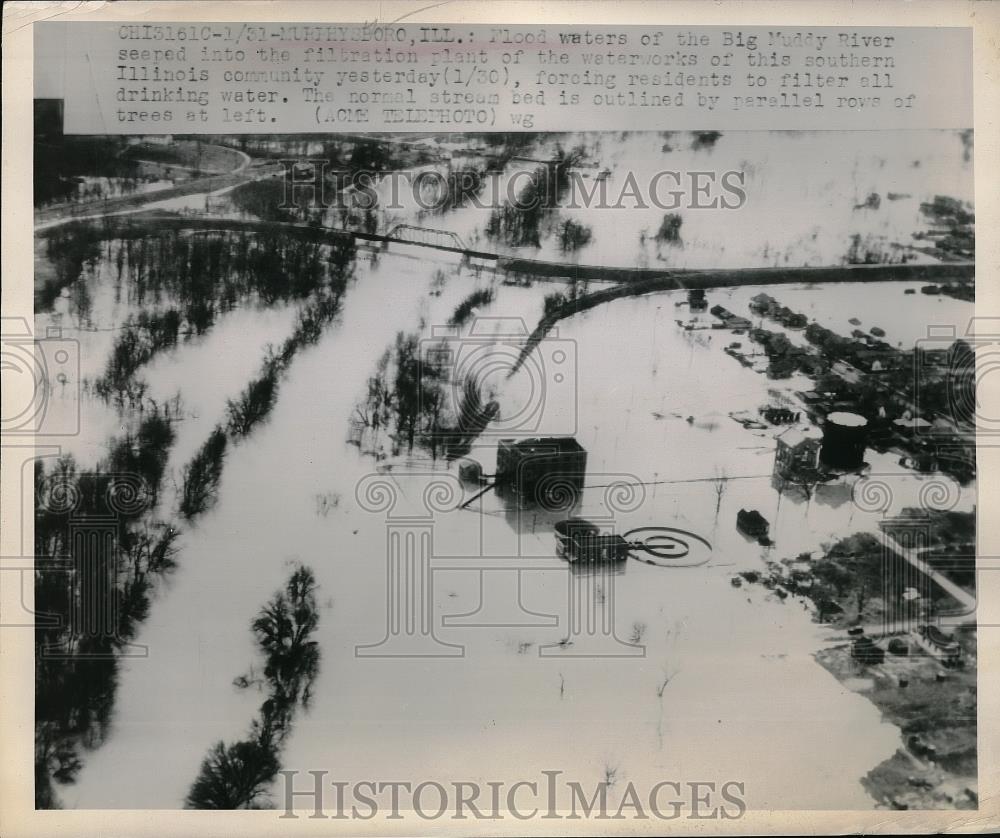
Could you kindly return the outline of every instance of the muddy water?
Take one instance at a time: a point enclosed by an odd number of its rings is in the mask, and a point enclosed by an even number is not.
[[[713,542],[711,560],[700,567],[670,571],[629,560],[621,574],[594,582],[585,596],[599,614],[612,602],[617,637],[624,642],[637,630],[645,655],[610,657],[579,657],[585,640],[569,637],[570,576],[555,556],[549,520],[512,516],[493,494],[464,512],[449,504],[433,514],[432,608],[438,639],[463,653],[453,658],[363,658],[355,646],[378,643],[386,633],[386,513],[362,509],[354,490],[376,464],[346,442],[349,420],[368,376],[395,334],[444,323],[460,300],[489,280],[456,275],[430,251],[394,246],[375,267],[364,263],[346,298],[341,322],[295,360],[270,420],[228,453],[218,505],[183,537],[178,571],[166,583],[138,637],[149,656],[125,661],[110,739],[87,758],[78,783],[59,791],[66,807],[179,807],[209,745],[242,737],[263,697],[230,683],[256,660],[248,626],[258,607],[282,584],[294,559],[313,566],[321,586],[321,670],[311,711],[300,714],[282,760],[287,769],[327,769],[337,779],[514,781],[554,769],[588,785],[612,770],[638,787],[662,780],[744,780],[750,807],[871,807],[858,779],[900,745],[899,734],[869,703],[836,682],[811,659],[824,635],[799,604],[773,601],[763,591],[730,586],[732,572],[810,550],[851,532],[874,529],[881,514],[915,503],[928,482],[869,451],[873,472],[891,475],[891,509],[867,511],[851,501],[850,485],[825,486],[809,501],[776,492],[770,481],[774,431],[748,431],[727,416],[811,385],[804,378],[772,383],[722,353],[728,333],[684,332],[673,322],[687,313],[671,293],[617,302],[560,324],[557,336],[513,379],[495,378],[504,419],[545,394],[534,428],[541,433],[573,433],[588,452],[588,486],[580,513],[612,516],[618,530],[654,524],[683,527]],[[956,134],[917,134],[911,154],[900,156],[889,138],[874,133],[865,152],[849,152],[831,135],[724,135],[710,152],[652,135],[602,136],[590,151],[614,183],[633,169],[745,167],[752,198],[744,212],[684,212],[681,248],[641,243],[640,230],[655,231],[664,212],[566,211],[594,228],[595,239],[571,258],[590,263],[707,267],[840,263],[855,231],[904,244],[924,225],[918,203],[940,193],[971,200],[971,174]],[[157,360],[143,374],[157,393],[181,392],[191,414],[180,430],[170,466],[177,472],[258,366],[264,341],[281,339],[293,313],[244,311],[229,316],[206,338]],[[782,302],[845,334],[853,315],[905,346],[923,335],[923,324],[966,326],[972,305],[904,293],[902,283],[875,285],[766,289]],[[396,516],[427,515],[423,493],[443,467],[401,460],[390,464]],[[548,283],[531,288],[502,287],[486,314],[538,321]],[[482,242],[488,210],[462,209],[427,224],[457,231],[469,246]],[[769,552],[734,531],[740,507],[758,508],[771,522],[775,546]],[[626,509],[608,510],[603,484],[636,479],[649,484]],[[89,407],[84,418],[91,452],[114,430],[114,418]],[[710,292],[711,299],[740,314],[758,288]],[[125,318],[110,297],[91,306],[112,324]],[[975,493],[951,485],[946,501],[969,510]],[[474,456],[491,472],[496,454],[488,433]],[[84,357],[106,359],[111,339],[96,334]],[[437,267],[451,275],[440,298],[427,296]],[[464,622],[504,622],[515,625],[443,625],[442,619],[478,611]],[[710,479],[723,471],[731,479],[719,505]],[[873,191],[882,194],[880,210],[854,209]],[[536,255],[559,258],[550,239]],[[496,569],[480,572],[486,554]]]
[[[730,586],[732,572],[807,550],[853,531],[874,530],[879,516],[850,502],[850,487],[832,486],[808,502],[776,493],[769,480],[774,432],[744,430],[726,414],[768,402],[768,388],[802,386],[805,381],[770,382],[721,353],[729,335],[681,331],[675,294],[620,301],[560,324],[560,347],[579,372],[569,399],[555,388],[552,345],[498,392],[504,419],[527,401],[536,374],[551,394],[538,420],[538,432],[574,433],[588,452],[588,486],[635,478],[654,485],[623,511],[608,510],[603,487],[586,490],[580,512],[593,517],[611,513],[619,530],[653,524],[683,527],[704,536],[715,545],[708,565],[669,571],[632,561],[613,580],[599,579],[588,595],[599,612],[613,602],[617,637],[625,642],[640,623],[644,657],[579,658],[584,639],[559,647],[568,632],[569,577],[545,520],[512,517],[492,494],[471,510],[456,511],[454,501],[433,514],[433,613],[438,639],[464,648],[457,658],[360,658],[354,647],[379,642],[386,633],[386,513],[365,511],[354,492],[375,463],[345,442],[349,420],[367,375],[396,332],[443,322],[477,283],[470,275],[451,276],[440,298],[427,295],[435,263],[400,252],[359,268],[359,281],[347,292],[342,322],[295,360],[270,420],[227,457],[218,506],[184,536],[180,563],[138,638],[150,655],[128,662],[119,689],[114,728],[106,745],[89,755],[78,783],[61,791],[66,806],[87,807],[179,807],[208,746],[243,735],[262,696],[230,685],[255,659],[248,622],[298,559],[316,569],[323,607],[318,637],[323,658],[311,711],[300,714],[282,761],[287,769],[327,769],[340,780],[537,779],[541,770],[562,770],[584,784],[600,781],[609,769],[640,787],[666,779],[742,780],[750,807],[869,807],[858,779],[897,748],[900,734],[867,701],[845,689],[811,659],[823,636],[800,604],[774,602],[762,591]],[[398,460],[389,473],[397,500],[391,516],[427,515],[422,493],[441,471],[427,462]],[[536,320],[547,285],[529,289],[502,287],[486,314]],[[735,532],[734,517],[741,506],[759,509],[770,521],[777,546],[768,552]],[[505,626],[441,625],[442,618],[478,611],[481,580]],[[899,505],[915,500],[922,480],[900,475],[893,484]],[[718,510],[710,478],[723,469],[731,478]],[[474,455],[491,472],[495,455],[488,434]],[[738,289],[724,304],[738,312],[757,289]],[[850,290],[841,285],[823,291],[849,308]],[[508,567],[521,567],[521,610],[513,606],[517,577]],[[900,472],[889,460],[872,456],[873,469]],[[957,489],[957,508],[970,508],[975,498]],[[888,330],[889,312],[866,309]],[[175,370],[180,382],[197,376],[189,367]],[[480,573],[483,554],[500,568]],[[921,295],[913,304],[936,305]]]
[[[181,417],[175,426],[177,437],[170,456],[178,467],[188,460],[223,414],[226,399],[234,398],[259,369],[267,343],[280,343],[291,330],[297,306],[280,303],[267,308],[249,302],[220,313],[207,335],[182,337],[176,346],[162,351],[138,371],[136,378],[147,382],[146,398],[162,405],[180,396]],[[37,314],[35,326],[37,334],[48,334],[54,328],[62,339],[72,341],[74,358],[79,357],[79,367],[70,363],[68,381],[52,394],[50,408],[54,427],[78,426],[79,433],[54,439],[66,453],[73,454],[81,464],[90,465],[105,456],[107,439],[125,431],[117,409],[92,392],[92,384],[104,374],[114,343],[128,317],[177,304],[168,299],[158,304],[138,305],[116,281],[113,259],[104,259],[87,275],[59,297],[50,312]],[[74,411],[79,411],[80,422],[73,420]]]
[[[179,805],[207,747],[219,737],[231,739],[243,733],[261,699],[257,694],[235,692],[230,682],[255,660],[248,624],[257,610],[287,576],[286,562],[297,555],[320,570],[330,550],[326,531],[317,531],[317,494],[351,497],[356,474],[370,467],[346,441],[351,414],[377,359],[401,329],[412,330],[421,318],[445,321],[459,301],[476,286],[468,277],[450,280],[433,311],[428,302],[430,274],[424,261],[401,256],[371,271],[361,264],[359,282],[346,294],[342,328],[333,328],[319,346],[301,353],[288,380],[283,383],[273,417],[248,440],[228,453],[218,507],[183,537],[181,568],[168,581],[138,642],[149,647],[149,657],[127,661],[117,704],[115,730],[109,742],[91,755],[77,785],[63,790],[67,806],[119,806],[136,794],[134,806]],[[225,395],[235,395],[258,367],[261,358],[260,333],[245,323],[237,341],[225,347],[230,366]],[[222,418],[221,395],[205,385],[198,416],[203,432],[197,440],[184,429],[177,446],[200,444],[214,422]],[[168,372],[180,382],[200,377],[199,357],[190,355]],[[158,766],[164,768],[160,780],[150,784],[137,778],[155,740]],[[333,585],[324,585],[325,596],[334,596]],[[392,297],[398,304],[388,309],[383,302]],[[179,454],[172,460],[177,467],[185,461]],[[181,686],[193,674],[197,683]],[[289,427],[296,442],[287,439]]]
[[[928,230],[928,218],[920,212],[921,203],[942,195],[973,202],[972,166],[958,131],[913,132],[903,154],[895,132],[866,132],[865,143],[847,142],[837,132],[726,132],[709,148],[694,148],[691,133],[570,134],[542,142],[529,156],[542,160],[578,146],[585,148],[584,166],[575,172],[582,185],[562,197],[559,212],[542,225],[541,248],[512,248],[486,237],[485,229],[494,205],[517,194],[538,164],[515,159],[479,199],[485,204],[442,214],[424,213],[411,191],[400,186],[394,194],[387,182],[380,187],[380,202],[392,206],[383,219],[386,229],[401,222],[455,231],[468,247],[533,258],[597,265],[692,268],[724,268],[845,264],[855,234],[861,237],[861,259],[869,247],[881,259],[898,262],[904,253],[915,263],[934,260],[911,247],[933,247],[933,242],[914,240],[914,234]],[[728,171],[743,172],[746,201],[738,210],[697,207],[706,201],[693,194],[690,172],[708,173],[716,183],[708,199],[721,199],[718,182]],[[568,254],[560,252],[554,227],[568,218],[591,228],[591,242]],[[679,244],[657,243],[654,238],[667,211],[682,218]],[[484,165],[474,158],[457,158],[451,165],[457,169]],[[601,168],[610,172],[601,186],[594,178]],[[872,193],[879,196],[878,207],[864,206]],[[679,181],[671,176],[656,176],[663,172],[678,172]]]

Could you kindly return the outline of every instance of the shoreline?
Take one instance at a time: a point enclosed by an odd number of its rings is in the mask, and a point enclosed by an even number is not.
[[[896,752],[859,779],[878,808],[897,810],[978,809],[976,625],[956,629],[955,636],[961,647],[961,663],[948,665],[939,657],[928,652],[914,636],[893,625],[888,639],[875,631],[883,620],[885,601],[866,589],[865,579],[852,553],[849,564],[843,565],[843,558],[830,551],[822,559],[770,561],[763,571],[746,571],[732,576],[734,589],[760,585],[784,602],[801,601],[810,612],[814,623],[833,629],[838,636],[827,638],[811,657],[843,687],[869,700],[879,711],[884,721],[898,728],[901,740]],[[884,652],[875,659],[861,660],[843,632],[855,631],[862,640],[873,641]],[[832,574],[831,565],[838,570],[855,569],[848,583],[834,595],[826,581]],[[860,609],[856,609],[855,597],[866,597]],[[861,626],[866,622],[870,635]]]
[[[936,671],[941,669],[930,657],[922,659],[916,678],[912,666],[906,668],[908,685],[900,688],[898,659],[887,658],[886,663],[877,667],[866,667],[852,659],[849,646],[843,644],[822,649],[813,655],[814,659],[844,687],[866,698],[881,712],[883,720],[898,727],[903,741],[893,756],[874,767],[860,782],[876,802],[877,807],[898,810],[974,810],[978,808],[978,779],[976,771],[975,671],[949,671],[943,681],[936,681]],[[973,696],[965,714],[952,715],[967,697],[971,677]],[[934,715],[916,719],[911,713],[926,706]],[[951,746],[951,751],[941,751],[941,745]],[[925,704],[924,697],[934,697]]]

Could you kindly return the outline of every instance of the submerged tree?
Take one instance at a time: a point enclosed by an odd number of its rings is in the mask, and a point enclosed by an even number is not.
[[[265,794],[268,786],[276,775],[280,767],[275,751],[269,742],[253,739],[228,745],[220,740],[212,747],[202,763],[198,777],[188,794],[185,801],[188,808],[224,810],[254,808]]]
[[[230,745],[220,741],[211,747],[186,798],[186,807],[201,809],[237,809],[258,807],[280,767],[278,757],[297,705],[308,706],[313,681],[318,671],[320,655],[316,642],[310,639],[318,624],[315,579],[312,570],[298,564],[283,589],[274,594],[252,623],[252,631],[265,658],[264,677],[270,691],[246,739]],[[236,682],[248,685],[258,679],[243,677]]]
[[[217,425],[200,450],[184,469],[182,490],[179,510],[182,516],[189,519],[206,510],[214,503],[220,479],[227,442],[226,433],[222,427]]]
[[[574,251],[584,246],[590,242],[592,237],[592,231],[590,227],[579,223],[571,219],[567,219],[560,226],[558,232],[558,239],[561,251],[565,253]]]
[[[272,710],[276,713],[292,708],[300,701],[307,707],[311,696],[311,686],[319,667],[319,650],[316,642],[309,639],[318,624],[318,613],[315,595],[316,583],[311,570],[301,565],[296,568],[283,590],[275,594],[252,623],[252,629],[260,649],[266,657],[265,678],[270,682],[273,702]]]
[[[682,219],[678,214],[672,213],[668,213],[664,217],[658,230],[655,237],[658,242],[674,245],[678,245],[682,242],[680,232],[682,224]]]
[[[715,476],[712,479],[713,488],[716,496],[715,517],[717,523],[723,496],[727,488],[728,480],[725,469],[717,468]]]

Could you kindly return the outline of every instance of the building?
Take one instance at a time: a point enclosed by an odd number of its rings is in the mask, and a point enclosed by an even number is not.
[[[629,545],[621,535],[613,533],[601,533],[596,525],[582,518],[570,518],[555,524],[554,529],[557,546],[557,555],[569,562],[583,561],[588,562],[600,562],[623,561],[628,557]]]
[[[165,146],[173,143],[173,135],[144,135],[136,137],[131,137],[126,140],[128,145],[158,145]]]
[[[773,473],[781,477],[792,480],[818,472],[821,443],[820,437],[811,429],[805,430],[797,428],[789,428],[777,436]]]
[[[919,434],[928,434],[933,427],[932,423],[921,417],[908,416],[904,414],[904,416],[894,419],[893,424],[897,432],[909,438]]]
[[[693,288],[688,290],[687,295],[687,299],[690,310],[703,310],[707,308],[708,304],[705,289]]]
[[[766,316],[771,315],[777,310],[778,306],[777,300],[770,296],[764,293],[760,293],[751,298],[749,305],[751,311],[759,315]]]
[[[710,309],[710,313],[720,319],[726,328],[737,329],[749,329],[752,325],[748,319],[736,315],[720,305],[715,305]]]
[[[766,406],[759,409],[760,414],[772,425],[789,424],[800,421],[801,413],[784,407]]]
[[[523,506],[539,506],[549,509],[568,509],[575,505],[581,496],[586,473],[587,453],[573,437],[539,437],[523,439],[501,439],[498,444],[496,472],[495,478],[498,494]]]

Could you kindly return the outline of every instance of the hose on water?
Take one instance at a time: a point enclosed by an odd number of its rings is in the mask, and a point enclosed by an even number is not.
[[[631,555],[637,560],[659,567],[679,568],[696,567],[707,563],[711,557],[712,545],[704,538],[692,532],[680,528],[661,526],[647,526],[633,529],[624,533],[623,537],[628,543],[630,553],[643,555]],[[704,557],[686,558],[691,554],[692,546],[702,545],[705,549]],[[632,537],[642,535],[637,540]]]

